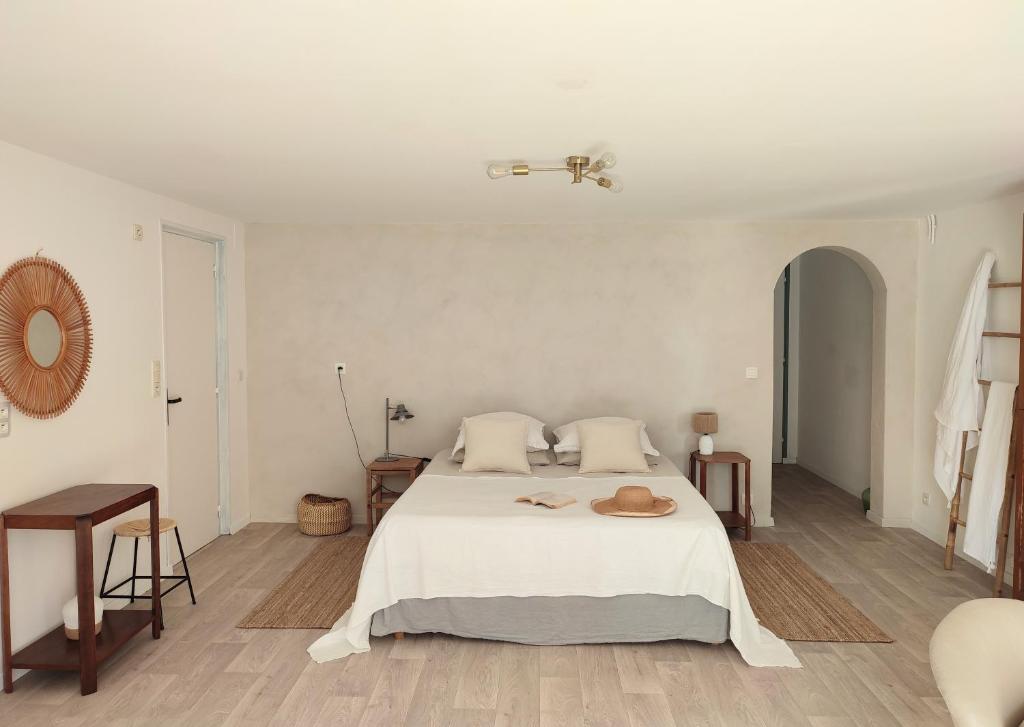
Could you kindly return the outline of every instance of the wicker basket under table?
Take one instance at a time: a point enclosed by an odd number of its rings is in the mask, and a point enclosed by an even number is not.
[[[297,507],[297,518],[300,531],[305,534],[317,536],[336,535],[344,532],[350,529],[352,521],[350,502],[344,498],[334,498],[316,494],[306,494],[300,500]]]

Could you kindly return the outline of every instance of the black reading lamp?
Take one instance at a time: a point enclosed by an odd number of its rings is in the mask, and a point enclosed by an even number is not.
[[[390,452],[390,421],[402,422],[415,417],[408,410],[404,404],[400,403],[393,407],[390,404],[390,399],[386,398],[385,418],[386,422],[386,451],[384,455],[377,457],[375,461],[380,462],[393,462],[398,460],[400,457]]]

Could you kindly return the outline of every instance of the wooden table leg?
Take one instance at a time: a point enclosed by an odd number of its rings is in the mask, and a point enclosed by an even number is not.
[[[699,466],[700,468],[700,493],[703,498],[707,499],[707,462],[701,461]]]
[[[745,466],[745,475],[744,494],[745,504],[744,508],[746,524],[745,527],[745,540],[750,542],[752,533],[752,513],[750,488],[751,484],[751,464],[748,460]]]
[[[732,505],[732,512],[739,515],[739,480],[738,469],[739,465],[736,463],[731,463]]]
[[[11,665],[12,652],[11,641],[10,611],[8,533],[4,516],[0,515],[0,568],[0,611],[2,611],[2,622],[0,622],[0,638],[2,638],[3,688],[6,693],[11,693],[13,689],[13,673]]]
[[[97,689],[97,667],[94,600],[92,537],[92,522],[90,517],[79,517],[76,521],[76,570],[78,610],[80,688],[82,696],[94,693]]]
[[[153,621],[152,626],[152,638],[160,639],[162,619],[161,584],[160,575],[161,571],[159,521],[159,491],[154,488],[154,493],[150,505],[151,582],[152,610]]]
[[[371,472],[367,469],[366,478],[366,503],[368,535],[372,536],[373,532],[373,519],[372,496],[373,478]]]
[[[689,477],[691,484],[696,484],[696,460],[693,454],[691,452],[689,463]]]

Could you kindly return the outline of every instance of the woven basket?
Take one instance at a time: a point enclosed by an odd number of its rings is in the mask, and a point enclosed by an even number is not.
[[[300,531],[304,534],[318,536],[336,535],[347,531],[351,526],[351,506],[348,500],[343,498],[333,498],[315,494],[306,494],[300,500],[297,507],[297,518]]]

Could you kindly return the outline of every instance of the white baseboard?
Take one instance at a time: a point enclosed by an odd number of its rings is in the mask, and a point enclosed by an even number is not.
[[[802,462],[796,462],[799,466],[847,493],[857,497],[861,497],[862,487],[857,491],[837,482],[837,478],[815,466]]]
[[[795,458],[790,458],[786,457],[788,458],[783,458],[782,463],[785,464],[799,464],[797,459]]]
[[[914,524],[911,518],[904,517],[896,518],[887,518],[883,517],[873,510],[867,511],[867,518],[872,522],[883,527],[889,527],[915,529]]]
[[[230,534],[235,534],[245,527],[251,522],[250,518],[247,516],[232,523],[230,529]]]
[[[266,515],[253,517],[245,524],[254,523],[291,523],[293,524],[297,522],[297,515],[293,512],[286,514]],[[352,524],[359,525],[365,525],[366,521],[353,517]]]
[[[297,522],[297,516],[293,511],[286,514],[262,514],[254,515],[249,522],[258,523],[293,523]]]
[[[769,516],[767,517],[761,517],[757,518],[754,527],[774,527],[775,523],[773,517]]]

